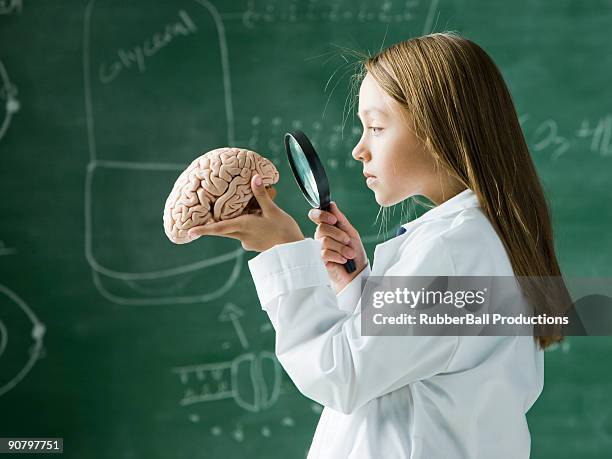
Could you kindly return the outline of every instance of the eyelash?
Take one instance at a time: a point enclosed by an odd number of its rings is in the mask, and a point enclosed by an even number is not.
[[[384,128],[376,127],[368,127],[369,130],[373,130],[372,131],[375,136],[378,133],[374,131],[377,130],[379,134],[383,129]]]

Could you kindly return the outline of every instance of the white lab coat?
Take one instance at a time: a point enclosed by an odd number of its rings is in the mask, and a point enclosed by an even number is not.
[[[474,191],[467,189],[403,226],[408,231],[375,247],[373,268],[369,265],[339,293],[335,294],[321,257],[321,243],[313,239],[278,245],[257,255],[248,262],[262,308],[268,314],[276,333],[275,353],[279,361],[301,393],[324,406],[308,455],[309,459],[320,458],[389,459],[528,458],[530,453],[530,435],[525,415],[543,389],[543,354],[531,336],[501,337],[483,336],[360,336],[360,308],[361,278],[371,275],[414,276],[513,276],[513,270],[501,241],[481,209]]]

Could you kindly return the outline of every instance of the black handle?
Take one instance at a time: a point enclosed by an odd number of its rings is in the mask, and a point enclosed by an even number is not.
[[[356,266],[354,260],[352,259],[347,259],[347,261],[344,265],[345,268],[348,273],[351,273],[355,271],[356,270]]]

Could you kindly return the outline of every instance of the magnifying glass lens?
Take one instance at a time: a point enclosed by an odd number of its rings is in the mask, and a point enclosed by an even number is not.
[[[318,208],[325,211],[330,212],[330,192],[329,183],[323,166],[312,144],[307,137],[302,131],[296,130],[286,134],[284,139],[285,147],[292,172],[303,194],[313,208]],[[350,259],[345,262],[344,266],[347,272],[351,273],[356,270],[355,260]]]
[[[320,206],[319,192],[314,175],[311,169],[305,154],[299,144],[291,134],[289,137],[289,148],[295,170],[298,175],[304,190],[307,194],[310,202],[312,206],[316,207]]]

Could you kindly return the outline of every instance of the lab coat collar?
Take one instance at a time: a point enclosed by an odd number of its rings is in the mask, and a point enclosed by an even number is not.
[[[415,228],[426,221],[457,213],[464,209],[474,207],[479,207],[479,202],[477,196],[471,189],[467,188],[453,197],[423,214],[423,215],[401,226],[407,230],[404,234],[392,238],[377,245],[374,251],[374,264],[371,275],[382,275],[388,265],[397,255],[404,240],[410,233]]]
[[[426,221],[455,213],[466,208],[476,207],[480,207],[479,201],[475,193],[469,188],[466,189],[423,214],[419,217],[407,223],[400,225],[410,232],[411,227],[417,226]]]

